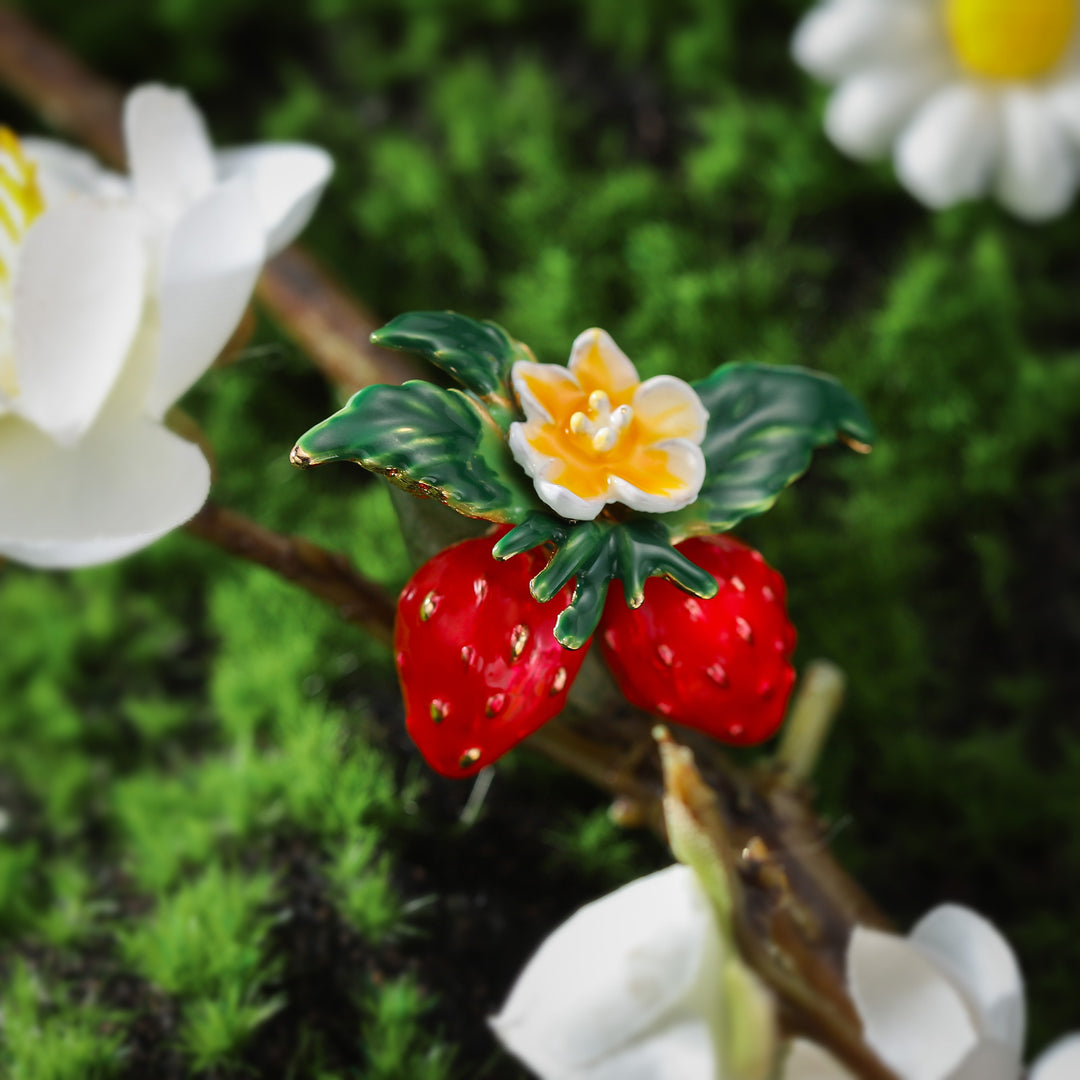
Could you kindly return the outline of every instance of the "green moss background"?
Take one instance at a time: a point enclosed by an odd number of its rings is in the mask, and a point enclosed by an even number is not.
[[[339,172],[305,240],[380,314],[441,306],[496,319],[552,362],[584,326],[606,326],[643,371],[698,376],[729,359],[805,364],[837,375],[866,402],[882,437],[870,459],[830,451],[774,511],[741,531],[788,578],[802,661],[825,654],[849,671],[851,696],[819,780],[841,858],[901,925],[947,898],[975,905],[1006,929],[1029,976],[1033,1050],[1076,1023],[1075,896],[1080,888],[1080,532],[1080,261],[1080,211],[1035,229],[987,204],[930,215],[896,187],[888,167],[861,167],[836,154],[820,132],[823,92],[793,67],[787,51],[800,0],[552,0],[311,0],[117,0],[95,5],[36,0],[27,9],[93,66],[127,85],[155,78],[191,88],[221,142],[300,137],[329,147]],[[456,823],[466,792],[428,776],[403,744],[388,658],[308,598],[179,534],[119,566],[67,575],[0,570],[0,917],[4,1064],[20,1080],[151,1076],[374,1078],[519,1077],[481,1027],[535,941],[576,904],[664,857],[639,838],[615,837],[595,796],[521,754],[501,770],[478,826]],[[218,447],[221,502],[349,551],[370,575],[397,585],[408,573],[385,493],[350,468],[300,475],[285,460],[295,436],[327,413],[332,397],[295,349],[266,324],[241,362],[208,376],[187,402]],[[32,121],[9,102],[13,125]]]

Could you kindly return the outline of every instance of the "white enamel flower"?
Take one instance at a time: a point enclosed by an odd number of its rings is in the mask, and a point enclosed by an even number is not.
[[[1013,950],[991,923],[964,907],[944,904],[923,917],[907,938],[857,927],[848,946],[847,969],[849,988],[863,1025],[865,1040],[901,1080],[1021,1080],[1026,1018],[1023,981]],[[853,1080],[852,1074],[816,1045],[799,1039],[793,1045],[783,1072],[783,1080]],[[1080,1036],[1074,1035],[1055,1044],[1027,1071],[1028,1080],[1076,1080],[1080,1075]]]
[[[829,101],[825,121],[826,132],[837,146],[855,158],[872,159],[892,153],[899,180],[926,205],[938,209],[992,192],[1017,217],[1036,222],[1062,214],[1072,201],[1080,177],[1080,4],[1075,0],[823,0],[801,21],[792,48],[798,63],[822,80],[838,84]]]
[[[510,425],[509,444],[515,459],[532,478],[539,497],[563,518],[592,521],[608,503],[618,502],[642,512],[667,512],[683,508],[696,499],[706,475],[702,444],[709,416],[696,392],[685,381],[666,374],[641,382],[633,364],[605,331],[593,328],[582,333],[574,341],[568,367],[519,360],[512,368],[512,382],[526,420]]]
[[[147,85],[129,95],[123,120],[131,177],[109,173],[84,153],[48,140],[0,138],[0,556],[40,567],[71,567],[108,561],[137,550],[189,519],[206,500],[211,470],[201,451],[163,426],[166,412],[212,363],[241,319],[263,262],[303,228],[331,171],[329,157],[314,147],[275,144],[214,154],[201,117],[183,92]]]
[[[740,963],[730,964],[714,910],[691,869],[676,865],[636,881],[581,909],[543,943],[517,981],[502,1012],[490,1022],[501,1041],[543,1080],[762,1080],[770,1072],[774,1043],[772,1000]]]

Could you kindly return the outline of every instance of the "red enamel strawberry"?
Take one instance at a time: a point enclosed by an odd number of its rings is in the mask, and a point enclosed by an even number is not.
[[[548,561],[541,549],[501,562],[492,557],[493,536],[464,541],[445,550],[421,566],[399,598],[395,628],[395,656],[405,704],[407,731],[429,764],[446,777],[468,777],[501,756],[564,708],[568,691],[588,649],[567,650],[554,639],[555,621],[570,600],[570,586],[546,604],[531,598],[528,582]]]
[[[751,745],[769,738],[782,723],[795,674],[790,661],[797,637],[785,611],[786,586],[780,574],[767,565],[759,553],[731,537],[724,535],[687,540],[677,546],[681,553],[717,577],[720,592],[709,601],[690,596],[666,580],[652,579],[646,584],[643,605],[635,610],[627,608],[620,583],[611,586],[601,624],[601,649],[625,696],[635,705],[735,745]]]

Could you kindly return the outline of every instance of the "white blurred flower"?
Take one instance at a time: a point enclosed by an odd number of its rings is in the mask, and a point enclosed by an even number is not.
[[[0,555],[35,566],[70,567],[109,561],[141,548],[194,515],[209,492],[210,469],[201,451],[164,427],[165,413],[213,362],[242,317],[263,262],[292,239],[306,222],[332,170],[329,156],[313,146],[274,144],[214,153],[200,115],[184,93],[151,84],[135,90],[126,101],[124,125],[131,177],[109,173],[84,153],[52,141],[0,135]]]
[[[501,1041],[544,1080],[759,1080],[769,1074],[775,1045],[774,1011],[766,991],[729,951],[719,929],[716,913],[690,868],[676,865],[631,883],[578,911],[543,943],[516,983],[502,1012],[490,1022]]]
[[[849,988],[861,1020],[866,1041],[901,1080],[1020,1080],[1026,1021],[1023,980],[1013,950],[992,924],[967,908],[945,904],[925,915],[907,938],[857,927],[849,946],[847,961]],[[796,1039],[785,1065],[782,1080],[852,1080],[852,1074],[816,1045]],[[1074,1035],[1058,1042],[1038,1059],[1027,1074],[1028,1080],[1077,1080],[1080,1076],[1080,1036]]]
[[[1080,6],[1075,0],[823,0],[803,19],[792,42],[795,59],[816,77],[839,85],[830,98],[825,119],[826,132],[836,145],[855,158],[874,159],[893,151],[896,170],[901,182],[926,205],[936,209],[992,192],[1015,215],[1034,222],[1062,214],[1072,201],[1080,178]]]

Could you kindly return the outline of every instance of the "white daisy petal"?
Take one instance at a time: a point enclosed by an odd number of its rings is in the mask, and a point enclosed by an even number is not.
[[[77,441],[94,420],[121,371],[140,322],[144,300],[145,261],[136,216],[131,210],[81,201],[64,203],[45,212],[29,229],[21,251],[13,292],[12,338],[18,391],[14,408],[65,445]]]
[[[781,1080],[856,1080],[852,1073],[844,1067],[831,1055],[816,1044],[804,1039],[794,1039],[791,1044],[781,1075]]]
[[[280,143],[230,149],[217,153],[217,167],[220,178],[224,180],[236,175],[245,175],[250,181],[267,240],[267,255],[272,256],[289,244],[308,222],[333,171],[333,163],[329,154],[316,146]]]
[[[490,1022],[501,1040],[545,1080],[704,1080],[715,1076],[715,1049],[710,1046],[709,1026],[704,1019],[691,1019],[690,1005],[713,985],[704,975],[717,972],[722,949],[713,911],[689,868],[677,865],[635,881],[579,911],[544,942],[517,981],[502,1012]]]
[[[91,154],[55,140],[35,137],[21,137],[20,143],[28,158],[38,166],[37,177],[46,206],[54,205],[60,201],[79,195],[95,196],[108,199],[123,199],[129,192],[130,186],[126,178],[101,166]]]
[[[825,131],[834,144],[852,157],[867,160],[878,158],[886,154],[905,124],[919,105],[944,78],[942,69],[934,65],[916,64],[869,69],[845,79],[830,98],[825,115]]]
[[[76,446],[62,449],[28,424],[9,419],[0,425],[0,554],[38,567],[68,567],[90,565],[121,557],[145,546],[192,517],[203,503],[210,487],[210,468],[200,450],[154,422],[142,419],[97,424]]]
[[[1056,1042],[1037,1059],[1030,1071],[1029,1080],[1076,1080],[1080,1075],[1080,1034],[1074,1034]]]
[[[1080,142],[1080,75],[1073,74],[1072,76],[1064,79],[1046,91],[1046,99],[1061,124],[1075,142]]]
[[[1020,218],[1030,221],[1041,221],[1061,215],[1071,202],[1079,179],[1076,151],[1070,144],[1065,130],[1058,120],[1052,105],[1044,96],[1024,87],[1015,87],[1004,93],[1002,100],[1002,129],[1001,158],[997,182],[997,194],[1003,204]]]
[[[798,26],[792,45],[794,59],[807,71],[823,80],[836,81],[861,69],[900,57],[927,58],[941,52],[932,7],[923,3],[905,3],[894,0],[827,0],[810,12]]]
[[[940,90],[923,105],[902,135],[896,149],[896,168],[900,179],[913,194],[931,208],[941,209],[986,192],[991,182],[993,165],[1000,143],[999,119],[995,94],[980,87],[957,83]]]
[[[137,200],[154,214],[167,221],[211,190],[215,182],[216,166],[209,137],[202,117],[185,92],[155,84],[148,84],[135,89],[126,99],[123,119],[129,169]]]
[[[857,926],[850,943],[847,960],[849,987],[863,1024],[867,1041],[885,1062],[906,1080],[946,1080],[975,1048],[979,1040],[973,1019],[960,992],[922,953],[902,937]]]
[[[215,188],[181,216],[171,234],[164,254],[160,284],[160,339],[158,367],[146,402],[150,414],[160,418],[211,364],[230,337],[246,308],[261,266],[265,250],[263,235],[246,178],[239,176]]]
[[[941,905],[922,918],[909,935],[910,941],[960,988],[976,1011],[976,1019],[983,1033],[1014,1049],[1017,1063],[1023,1047],[1026,1023],[1023,979],[1014,953],[1009,944],[990,922],[971,910],[957,905]]]

